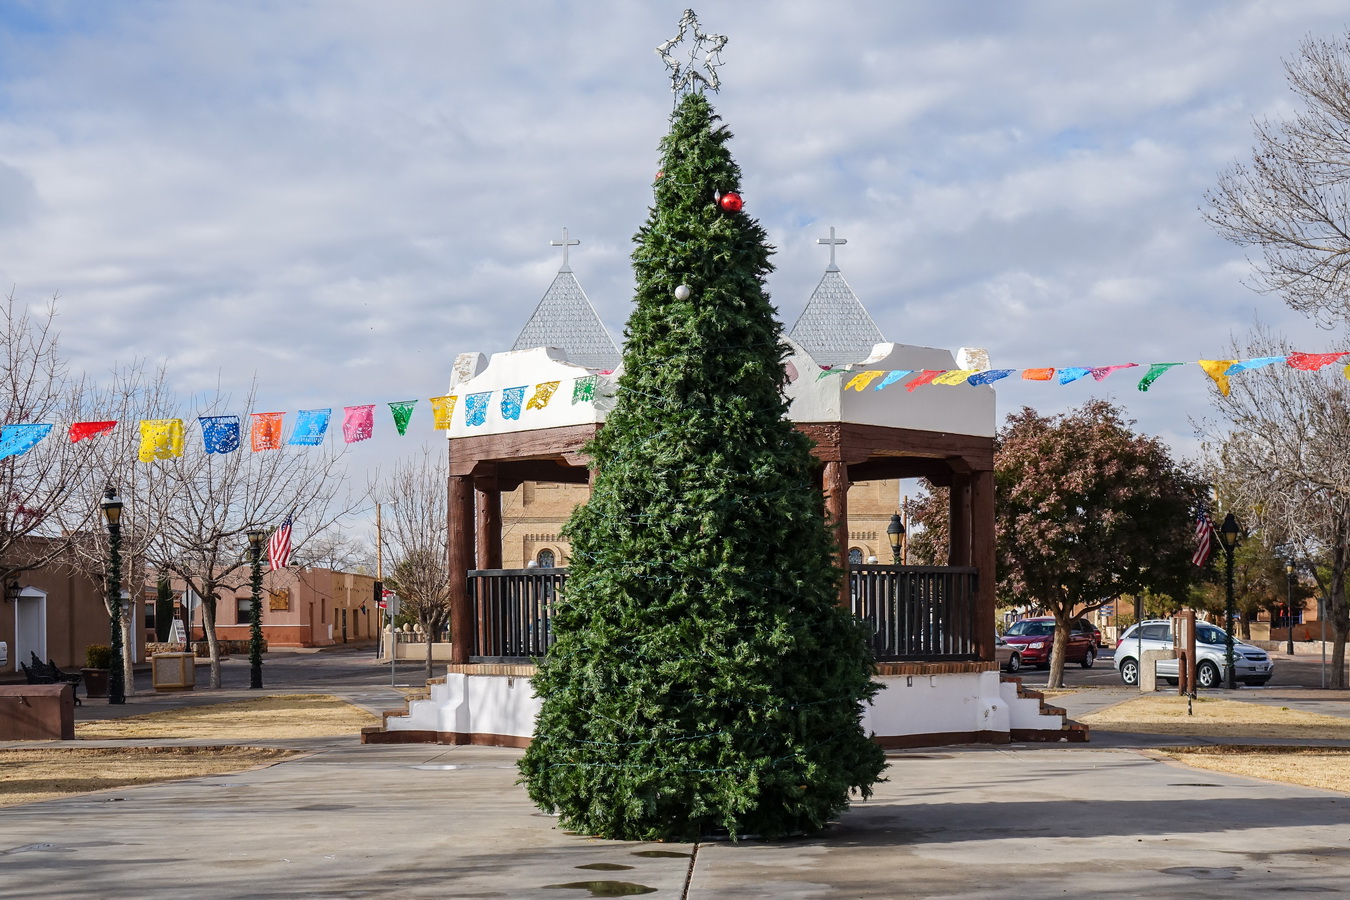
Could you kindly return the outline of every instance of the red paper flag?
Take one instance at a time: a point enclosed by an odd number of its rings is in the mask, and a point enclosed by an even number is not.
[[[906,383],[906,390],[911,392],[920,386],[931,384],[934,379],[950,370],[923,370],[918,376]]]
[[[109,421],[77,422],[71,425],[69,429],[69,437],[71,444],[87,438],[91,438],[111,431],[116,426],[117,420]]]
[[[1295,352],[1288,355],[1286,362],[1289,367],[1301,370],[1315,371],[1338,360],[1347,354],[1345,352],[1316,354]]]

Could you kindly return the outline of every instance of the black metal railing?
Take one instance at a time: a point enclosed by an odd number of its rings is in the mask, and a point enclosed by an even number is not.
[[[472,605],[474,633],[470,649],[470,659],[474,662],[517,662],[543,657],[553,642],[551,622],[555,602],[566,578],[566,568],[530,568],[513,570],[476,570],[468,572],[469,594]]]
[[[921,661],[972,660],[977,658],[975,643],[975,609],[977,569],[966,567],[943,567],[852,565],[849,572],[851,604],[854,614],[872,626],[872,647],[877,661]]]
[[[975,618],[976,568],[852,565],[849,572],[852,612],[872,626],[872,648],[878,661],[934,661],[975,659]],[[472,602],[474,631],[469,655],[472,662],[521,662],[544,657],[553,642],[551,622],[555,604],[568,574],[565,568],[507,570],[474,570],[469,573],[469,594]]]

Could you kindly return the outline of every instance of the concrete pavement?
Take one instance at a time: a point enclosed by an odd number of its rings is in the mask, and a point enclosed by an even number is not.
[[[1030,898],[1085,894],[1101,897],[1223,897],[1292,892],[1341,893],[1350,881],[1350,795],[1194,770],[1136,751],[1106,733],[1094,733],[1092,744],[943,748],[890,754],[889,779],[822,836],[788,841],[667,845],[601,841],[567,833],[532,807],[514,778],[519,751],[495,748],[357,744],[356,737],[310,741],[306,756],[248,772],[108,791],[0,810],[0,897],[439,897],[580,898],[638,893],[691,898],[951,897]],[[1053,701],[1073,708],[1073,694]]]

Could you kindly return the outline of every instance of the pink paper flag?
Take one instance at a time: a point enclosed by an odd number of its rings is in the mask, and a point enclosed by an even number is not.
[[[344,407],[343,435],[346,443],[353,443],[367,440],[372,436],[374,418],[373,414],[374,404],[367,405]]]

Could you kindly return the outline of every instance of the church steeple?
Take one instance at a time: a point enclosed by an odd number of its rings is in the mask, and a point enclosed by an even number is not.
[[[566,351],[568,361],[585,367],[611,371],[620,365],[621,355],[572,271],[568,259],[568,248],[581,244],[579,240],[569,239],[568,232],[564,227],[561,241],[553,240],[550,245],[563,247],[563,262],[556,277],[520,333],[511,349],[518,350],[539,347],[555,347]]]
[[[885,341],[881,332],[845,279],[835,261],[835,247],[848,243],[845,238],[835,238],[835,229],[831,226],[829,238],[818,239],[816,243],[830,246],[830,261],[825,273],[788,335],[823,366],[834,366],[863,361],[869,357],[874,345]]]

